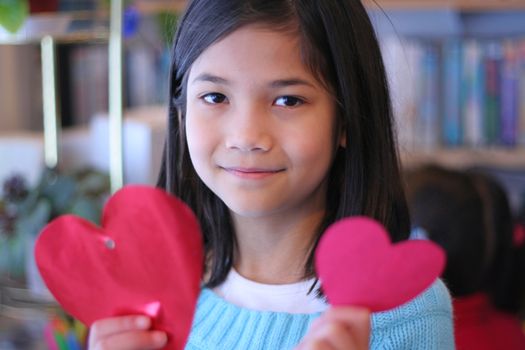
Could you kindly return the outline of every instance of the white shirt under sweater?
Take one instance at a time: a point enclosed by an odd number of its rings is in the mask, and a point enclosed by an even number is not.
[[[245,278],[232,268],[225,281],[219,286],[213,289],[216,294],[228,302],[237,306],[258,311],[284,312],[294,314],[308,314],[325,311],[328,307],[328,305],[323,298],[316,297],[316,291],[319,286],[318,282],[312,292],[308,293],[316,279],[310,279],[296,283],[288,284],[274,285],[258,283]]]

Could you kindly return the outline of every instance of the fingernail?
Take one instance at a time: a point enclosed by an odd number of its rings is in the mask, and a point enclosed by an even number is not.
[[[142,329],[146,329],[150,327],[150,319],[147,317],[138,317],[135,322],[136,322],[137,327],[141,328]]]
[[[158,332],[153,332],[152,337],[154,342],[157,346],[161,346],[165,345],[167,341],[167,337],[166,333],[157,331]]]

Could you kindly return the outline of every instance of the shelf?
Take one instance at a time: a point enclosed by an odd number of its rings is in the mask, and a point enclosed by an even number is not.
[[[81,43],[107,42],[109,37],[109,14],[107,9],[100,9],[96,11],[83,11],[43,13],[31,15],[23,26],[17,33],[13,34],[9,33],[0,27],[0,45],[16,45],[39,44],[43,37],[48,35],[52,36],[56,43],[66,44]],[[137,0],[135,4],[139,12],[145,16],[152,15],[164,12],[172,12],[177,13],[182,11],[186,4],[186,0]]]
[[[525,9],[525,0],[363,0],[363,3],[370,8],[376,8],[378,3],[383,9],[390,10],[398,9],[402,10],[419,9],[450,9],[462,11],[485,11],[502,10]],[[180,12],[185,8],[186,0],[137,0],[137,6],[142,13],[151,14],[165,11],[172,12]]]
[[[407,10],[430,9],[450,9],[460,11],[485,11],[504,10],[525,9],[525,0],[363,0],[365,5],[371,8],[376,8],[378,3],[381,8],[388,10]]]
[[[169,12],[178,13],[184,10],[186,5],[187,1],[183,0],[136,0],[135,5],[140,13],[147,15],[156,14],[164,12]]]
[[[97,41],[107,41],[109,35],[107,10],[93,11],[49,13],[32,15],[22,29],[16,34],[8,34],[0,27],[0,44],[17,45],[39,43],[44,34],[52,34],[57,43],[77,43]],[[450,9],[456,11],[481,11],[514,10],[525,10],[525,0],[362,0],[369,9],[377,9],[377,5],[386,10],[429,10]],[[147,15],[152,15],[164,12],[180,13],[186,6],[187,0],[136,0],[135,5],[140,13]],[[78,23],[85,27],[90,20],[94,23],[93,28],[80,30],[76,29],[68,30],[68,26],[73,27],[78,27]],[[99,23],[104,23],[102,30]]]
[[[474,166],[485,166],[502,168],[507,169],[525,169],[525,148],[506,149],[504,148],[471,149],[459,148],[457,149],[446,149],[423,151],[405,151],[401,152],[401,159],[404,167],[411,168],[421,165],[431,163],[436,163],[445,166],[456,168],[466,168]]]
[[[73,44],[88,43],[107,42],[109,37],[109,32],[97,32],[87,33],[83,32],[73,33],[61,35],[53,35],[53,38],[56,43],[63,44]],[[35,36],[24,38],[0,38],[0,45],[16,45],[35,44],[39,44],[41,40],[45,35],[40,36]]]
[[[57,43],[77,43],[99,41],[107,41],[109,35],[108,12],[103,10],[93,11],[49,13],[32,15],[21,30],[15,34],[9,34],[0,27],[0,44],[15,45],[38,43],[47,34],[52,35]],[[377,5],[386,10],[437,10],[450,9],[456,11],[480,11],[513,10],[525,10],[525,0],[363,0],[364,4],[371,9],[377,9]],[[135,4],[139,12],[145,15],[152,15],[164,12],[180,13],[184,8],[187,2],[186,0],[136,0]]]
[[[42,38],[49,35],[58,43],[67,43],[106,42],[109,37],[109,22],[107,13],[83,11],[81,12],[72,12],[52,13],[36,14],[29,17],[21,29],[15,34],[8,33],[0,27],[0,45],[14,45],[37,44],[41,42]]]

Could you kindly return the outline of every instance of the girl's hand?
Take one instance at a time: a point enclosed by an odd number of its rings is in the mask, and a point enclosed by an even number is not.
[[[369,311],[363,308],[349,307],[338,307],[330,309],[326,312],[318,319],[314,321],[310,329],[303,340],[295,350],[359,350],[368,349],[370,332],[370,315]]]
[[[167,336],[165,332],[148,330],[151,326],[151,320],[145,316],[135,315],[137,316],[125,316],[103,319],[95,322],[91,327],[88,342],[88,350],[135,350],[158,349],[163,347],[167,341]]]

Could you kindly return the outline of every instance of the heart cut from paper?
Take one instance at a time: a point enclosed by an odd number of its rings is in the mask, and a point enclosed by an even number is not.
[[[73,215],[62,216],[49,223],[40,234],[35,247],[35,258],[40,272],[47,286],[56,299],[68,313],[88,326],[98,319],[127,314],[142,314],[150,316],[153,322],[152,328],[167,332],[169,341],[165,349],[183,350],[190,331],[203,272],[203,252],[202,239],[198,222],[191,210],[184,203],[161,190],[144,186],[128,186],[115,193],[104,207],[101,227]]]
[[[430,286],[442,273],[445,263],[445,254],[439,246],[429,241],[419,240],[410,240],[392,244],[384,227],[370,218],[359,216],[344,219],[335,223],[328,228],[321,239],[315,254],[315,266],[324,292],[330,304],[336,306],[355,306],[364,307],[373,312],[384,311],[404,304],[418,295]]]

